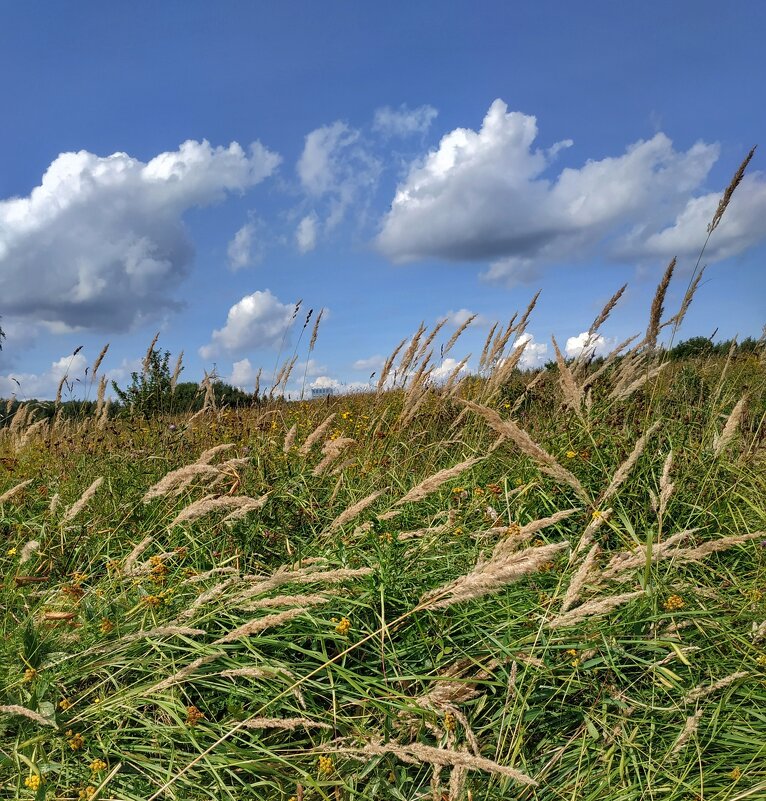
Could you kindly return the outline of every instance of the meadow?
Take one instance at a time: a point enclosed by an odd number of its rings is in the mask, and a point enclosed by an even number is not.
[[[0,621],[0,795],[25,799],[268,799],[313,801],[448,799],[734,801],[766,798],[766,346],[674,357],[659,342],[678,333],[702,273],[696,270],[679,309],[666,314],[665,297],[675,269],[671,263],[658,289],[643,333],[596,360],[591,347],[535,371],[519,371],[520,346],[535,306],[490,330],[477,374],[456,373],[438,385],[429,374],[460,340],[423,326],[392,354],[374,392],[291,403],[274,394],[245,409],[219,404],[209,384],[201,411],[109,414],[102,394],[92,415],[40,417],[34,404],[9,404],[0,429]],[[593,342],[621,299],[619,291],[589,327]],[[144,365],[147,375],[159,357],[153,342]]]

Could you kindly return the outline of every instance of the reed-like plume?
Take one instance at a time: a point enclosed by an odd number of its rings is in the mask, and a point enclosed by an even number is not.
[[[350,506],[334,519],[328,528],[328,532],[335,532],[347,523],[354,519],[377,500],[377,499],[387,491],[387,488],[373,492]]]
[[[743,396],[734,407],[728,418],[720,435],[714,435],[713,448],[714,455],[717,459],[730,444],[736,434],[741,422],[744,412],[747,395]]]
[[[643,590],[593,599],[569,611],[558,615],[549,621],[548,626],[552,628],[558,628],[572,626],[590,618],[608,613],[620,606],[644,594]]]
[[[443,469],[428,477],[411,489],[401,498],[395,502],[395,506],[418,501],[426,497],[435,491],[445,483],[461,474],[482,460],[480,458],[469,458],[469,459],[459,463],[449,468]]]
[[[608,486],[604,491],[597,502],[597,506],[601,506],[611,499],[630,474],[633,468],[643,452],[650,437],[659,426],[660,422],[659,420],[653,423],[649,428],[636,442],[630,454],[617,470]]]
[[[99,477],[85,490],[81,496],[65,513],[62,518],[62,523],[67,523],[72,521],[82,511],[92,498],[103,482],[103,477]]]
[[[335,413],[332,413],[311,432],[299,449],[299,454],[304,457],[308,455],[314,445],[322,439],[336,415]]]

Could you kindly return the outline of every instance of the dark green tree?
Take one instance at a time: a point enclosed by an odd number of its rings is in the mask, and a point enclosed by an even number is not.
[[[146,418],[172,411],[173,394],[172,389],[172,375],[169,367],[170,351],[162,352],[153,348],[147,356],[143,371],[131,373],[131,384],[123,390],[112,380],[112,386],[117,397],[125,412],[130,415]]]

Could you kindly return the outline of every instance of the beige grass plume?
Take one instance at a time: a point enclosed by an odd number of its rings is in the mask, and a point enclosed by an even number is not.
[[[630,454],[617,470],[608,486],[600,497],[596,505],[600,506],[604,504],[613,497],[619,488],[629,476],[633,468],[643,452],[649,439],[661,422],[657,420],[649,428],[636,442]]]
[[[281,718],[255,717],[247,720],[243,723],[243,728],[248,729],[275,729],[293,731],[298,728],[315,728],[329,730],[333,728],[328,724],[300,717]]]
[[[386,492],[388,488],[373,492],[346,509],[332,521],[328,528],[328,532],[334,532],[350,521],[354,519],[377,500],[378,498]]]
[[[308,455],[314,445],[323,438],[323,437],[336,415],[335,413],[332,413],[311,432],[299,449],[299,454],[304,457]]]
[[[213,645],[220,645],[235,641],[242,638],[252,636],[261,632],[267,629],[282,625],[307,612],[308,608],[298,607],[278,613],[257,618],[236,628],[224,636],[214,641]]]
[[[442,350],[441,354],[443,359],[448,354],[459,338],[474,321],[479,316],[475,313],[467,317],[464,321],[455,331]]]
[[[526,455],[533,459],[541,471],[573,488],[579,497],[589,503],[590,501],[588,493],[575,476],[565,468],[531,438],[528,433],[511,420],[503,420],[497,412],[490,408],[467,400],[460,401],[484,418],[494,430],[510,439]]]
[[[583,396],[582,389],[577,383],[571,370],[563,356],[556,341],[555,337],[552,338],[559,375],[559,381],[562,391],[565,405],[575,411],[580,412],[583,401]]]
[[[194,521],[213,512],[225,511],[229,513],[226,519],[232,519],[231,515],[244,509],[249,512],[262,508],[268,498],[268,494],[256,499],[246,496],[226,496],[218,497],[209,495],[198,500],[185,507],[173,520],[170,524],[171,527],[184,523]]]
[[[717,459],[721,455],[732,441],[742,420],[746,401],[746,395],[743,395],[732,410],[720,435],[714,435],[713,449],[714,455]]]
[[[660,282],[657,287],[651,306],[649,321],[644,339],[645,346],[651,349],[656,347],[657,339],[660,330],[661,320],[664,310],[664,304],[665,298],[676,264],[676,257],[673,257],[667,267]]]
[[[15,485],[4,492],[0,497],[0,503],[6,502],[13,498],[16,494],[21,492],[26,487],[33,483],[33,479],[27,479]]]
[[[92,367],[91,376],[95,376],[109,348],[110,344],[111,343],[107,343],[102,349],[96,359]]]
[[[224,443],[210,448],[204,451],[198,458],[194,464],[210,464],[217,455],[234,447],[234,443]]]
[[[195,479],[203,477],[210,479],[219,477],[221,471],[218,467],[203,463],[193,463],[171,471],[147,490],[142,499],[145,504],[156,498],[170,494],[174,496],[180,495]]]
[[[104,481],[104,477],[98,477],[83,493],[79,499],[66,511],[62,518],[63,523],[71,522],[85,507],[93,497]]]
[[[346,437],[338,437],[340,438],[328,440],[324,445],[322,449],[323,459],[312,469],[312,475],[319,476],[323,474],[342,453],[346,449],[355,443],[355,439]]]
[[[732,178],[722,197],[711,221],[708,226],[708,234],[712,233],[718,226],[730,202],[734,192],[740,183],[749,164],[755,152],[757,146],[754,146],[747,155]]]
[[[171,379],[170,385],[171,393],[174,393],[177,385],[178,379],[183,368],[182,367],[184,352],[183,350],[179,353]]]
[[[283,446],[283,453],[288,454],[292,448],[294,444],[297,433],[297,424],[294,424],[289,430],[286,435]]]
[[[376,390],[379,394],[384,389],[394,363],[397,356],[406,343],[408,338],[405,337],[392,352],[386,360],[382,369],[377,383]]]
[[[41,725],[48,726],[57,729],[58,727],[55,721],[44,717],[37,712],[19,705],[4,705],[0,707],[0,714],[11,716],[21,716],[33,721]]]
[[[748,676],[748,671],[738,671],[723,678],[709,685],[700,685],[689,692],[684,698],[684,702],[688,703],[697,701],[729,686],[739,680]]]
[[[525,576],[537,571],[557,554],[569,547],[569,542],[563,542],[509,553],[503,542],[499,543],[489,560],[477,564],[471,572],[423,595],[419,603],[419,607],[431,609],[442,609],[464,601],[473,599],[497,592]]]
[[[461,474],[482,460],[479,458],[469,458],[469,459],[459,463],[451,467],[439,471],[425,479],[412,488],[401,498],[395,502],[394,506],[399,506],[403,504],[419,501],[434,492],[445,483]]]
[[[620,606],[644,594],[643,590],[593,599],[569,611],[558,615],[548,622],[549,628],[560,628],[574,625],[590,618],[608,613]]]
[[[158,331],[151,342],[146,352],[142,365],[142,369],[144,373],[147,373],[149,370],[151,358],[155,346],[160,336],[160,332]]]
[[[599,544],[594,544],[572,578],[564,596],[560,610],[562,614],[566,612],[578,602],[581,592],[585,584],[595,565],[597,557],[601,550]]]

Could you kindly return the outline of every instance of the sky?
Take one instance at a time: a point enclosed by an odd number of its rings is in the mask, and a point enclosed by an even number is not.
[[[158,331],[158,348],[185,356],[181,380],[199,381],[207,370],[250,392],[259,366],[267,388],[279,361],[297,356],[290,397],[314,387],[363,388],[400,340],[446,317],[444,340],[470,315],[477,315],[446,360],[436,360],[435,379],[447,374],[465,355],[474,370],[491,322],[506,321],[542,290],[525,337],[524,367],[553,359],[552,335],[572,357],[601,306],[625,282],[629,286],[602,333],[601,350],[644,329],[655,286],[672,256],[679,259],[666,307],[675,310],[689,282],[722,191],[753,144],[763,143],[703,255],[705,275],[679,336],[758,337],[766,320],[766,152],[763,89],[766,5],[752,1],[727,7],[705,0],[629,4],[606,2],[328,2],[78,2],[0,1],[0,40],[0,324],[7,335],[0,356],[0,397],[51,398],[66,374],[74,397],[93,397],[90,367],[107,341],[110,346],[101,370],[124,387]],[[315,349],[308,354],[310,332],[323,308]]]

